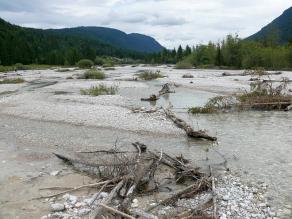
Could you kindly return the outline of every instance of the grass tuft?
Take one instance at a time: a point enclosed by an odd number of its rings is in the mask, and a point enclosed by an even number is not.
[[[140,79],[145,80],[154,80],[160,78],[164,77],[163,76],[160,71],[153,72],[151,71],[146,71],[139,73],[138,76]]]
[[[95,69],[91,69],[87,71],[83,74],[82,78],[85,79],[97,79],[101,80],[106,78],[104,77],[106,77],[104,73],[100,71],[98,71]]]
[[[23,83],[26,81],[24,79],[20,78],[12,78],[10,79],[5,79],[0,81],[0,84],[16,84]]]

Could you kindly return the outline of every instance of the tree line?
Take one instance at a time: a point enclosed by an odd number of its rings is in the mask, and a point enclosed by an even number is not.
[[[183,49],[180,45],[178,49],[168,50],[164,49],[161,53],[148,55],[145,60],[150,63],[177,64],[177,67],[185,68],[192,67],[221,67],[247,69],[259,67],[263,67],[267,69],[279,69],[292,68],[292,40],[289,44],[283,45],[278,44],[274,37],[268,37],[258,41],[241,40],[237,35],[228,35],[225,39],[217,43],[210,42],[206,45],[197,45],[193,47],[187,46]]]
[[[1,19],[0,20],[0,65],[12,65],[16,63],[29,64],[33,64],[66,65],[74,65],[81,59],[86,59],[95,60],[96,56],[110,56],[122,58],[129,57],[135,59],[144,59],[144,54],[115,47],[95,40],[85,39],[79,37],[69,36],[64,36],[44,30],[20,27],[9,23]]]

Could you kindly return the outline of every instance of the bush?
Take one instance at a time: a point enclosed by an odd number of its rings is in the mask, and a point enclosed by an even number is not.
[[[102,57],[98,57],[98,55],[95,59],[95,61],[94,61],[96,65],[101,66],[104,64],[104,59]]]
[[[118,89],[118,87],[117,86],[113,86],[107,87],[106,85],[102,84],[101,84],[97,86],[92,86],[92,87],[88,89],[84,89],[80,90],[81,94],[84,95],[98,96],[101,95],[113,95],[117,93]]]
[[[25,82],[24,79],[20,78],[15,78],[11,79],[5,79],[1,81],[0,80],[0,84],[13,84],[24,83]]]
[[[178,62],[176,65],[176,69],[189,69],[193,68],[193,67],[192,63],[186,60],[185,60]]]
[[[163,76],[160,71],[153,72],[151,71],[146,71],[139,73],[138,76],[140,79],[145,80],[153,80],[158,78],[162,78]]]
[[[194,78],[194,76],[190,74],[185,74],[181,77],[184,78]]]
[[[70,69],[66,68],[59,68],[61,69],[57,69],[56,72],[67,72],[72,71]]]
[[[214,113],[218,111],[212,107],[209,107],[205,106],[203,107],[195,107],[189,108],[188,112],[194,114],[205,114]]]
[[[28,67],[24,65],[21,63],[16,63],[15,66],[15,70],[28,70]]]
[[[0,72],[4,72],[13,71],[15,70],[15,67],[13,66],[4,66],[0,65]]]
[[[98,71],[95,69],[91,69],[87,71],[86,71],[83,76],[82,78],[87,79],[105,79],[105,74],[102,72]]]
[[[87,59],[83,59],[79,61],[75,64],[80,68],[84,69],[88,68],[91,68],[94,64],[91,60]]]

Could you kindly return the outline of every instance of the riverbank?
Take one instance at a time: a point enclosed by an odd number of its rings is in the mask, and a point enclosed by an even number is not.
[[[52,152],[64,152],[68,151],[106,149],[111,148],[116,140],[120,146],[136,141],[145,142],[152,149],[161,149],[171,154],[182,154],[203,168],[211,164],[218,172],[225,167],[221,164],[225,158],[232,173],[238,173],[243,185],[250,181],[261,186],[263,181],[267,186],[267,203],[273,206],[271,212],[277,213],[280,208],[284,214],[279,211],[279,216],[285,218],[291,210],[292,193],[290,185],[292,175],[291,170],[291,139],[289,134],[291,130],[291,112],[253,112],[235,113],[227,115],[190,116],[186,113],[186,108],[195,105],[203,105],[210,97],[237,92],[241,89],[249,89],[250,76],[237,76],[242,71],[227,71],[232,75],[227,77],[221,77],[225,71],[209,70],[178,70],[164,66],[155,67],[141,66],[133,67],[127,66],[105,71],[108,77],[104,82],[76,79],[82,70],[71,70],[67,72],[57,72],[53,70],[23,71],[1,74],[9,78],[20,77],[27,82],[16,85],[0,85],[1,92],[12,91],[0,96],[0,107],[1,129],[0,133],[1,187],[1,215],[5,218],[39,218],[49,212],[49,202],[27,201],[40,195],[39,188],[51,186],[64,186],[73,187],[95,181],[89,177],[78,173],[65,166],[53,156]],[[168,106],[170,102],[177,114],[189,122],[196,128],[205,129],[218,138],[219,146],[214,146],[207,142],[188,140],[183,131],[179,129],[160,112],[150,114],[144,113],[133,113],[131,109],[144,107],[149,109],[155,106],[150,103],[140,102],[140,97],[146,97],[159,91],[164,83],[172,83],[176,93],[161,97],[156,106]],[[80,89],[85,89],[102,83],[108,85],[117,85],[119,90],[117,95],[93,97],[80,95]],[[137,72],[149,69],[153,71],[160,70],[166,77],[149,82],[133,80]],[[282,75],[276,75],[270,76],[276,80],[286,76],[292,78],[292,73],[283,71]],[[192,74],[194,78],[183,79],[182,75],[188,73]],[[55,171],[62,171],[56,177],[50,174]],[[226,218],[230,217],[226,211]],[[88,195],[84,193],[75,195]]]

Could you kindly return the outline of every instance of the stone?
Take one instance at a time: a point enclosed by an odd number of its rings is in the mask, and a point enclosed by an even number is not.
[[[58,203],[55,203],[51,204],[50,208],[51,206],[51,211],[55,212],[60,211],[66,210],[65,209],[65,208],[64,204]]]
[[[92,209],[87,208],[83,208],[79,210],[78,213],[79,216],[84,216],[88,214],[91,210]]]
[[[55,176],[59,175],[61,171],[54,171],[50,173],[51,176]]]
[[[77,202],[75,205],[76,208],[79,208],[85,206],[86,204],[82,202]]]
[[[222,216],[221,214],[220,219],[227,219],[227,218],[226,214],[222,213]]]
[[[132,208],[136,208],[140,205],[139,204],[137,199],[133,199],[133,201],[131,205]]]
[[[287,215],[291,215],[291,210],[289,209],[285,209],[287,208],[283,209],[283,210],[282,214],[286,216]]]
[[[222,199],[225,201],[227,201],[231,198],[227,195],[224,195]]]

